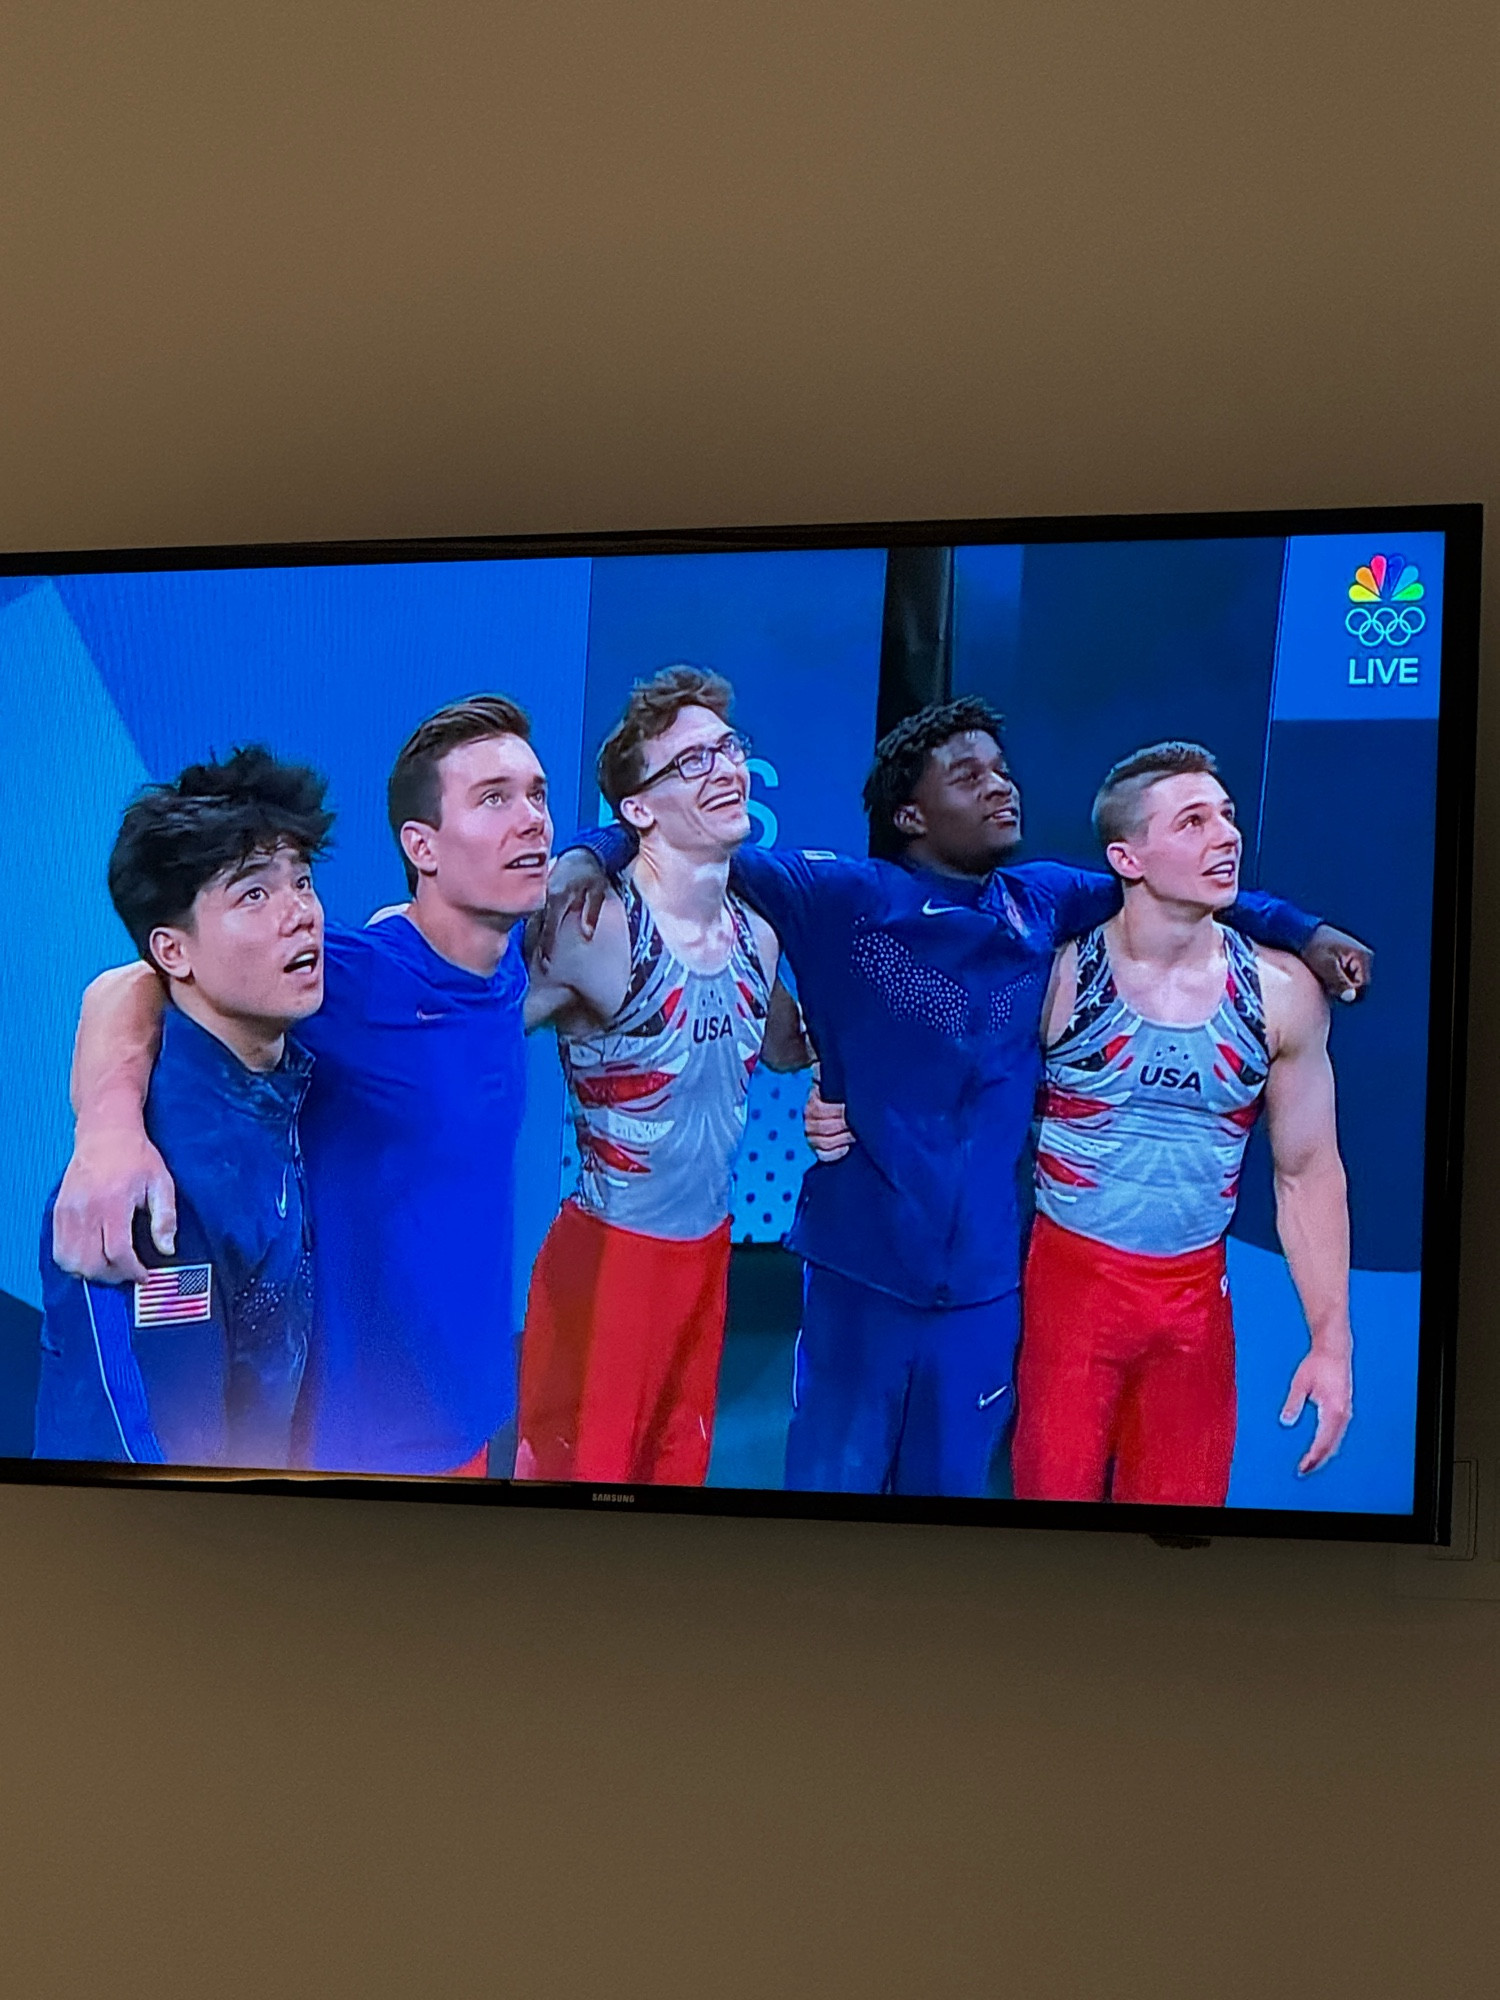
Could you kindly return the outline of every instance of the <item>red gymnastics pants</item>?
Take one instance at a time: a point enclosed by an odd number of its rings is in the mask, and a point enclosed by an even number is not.
[[[1024,1279],[1017,1424],[1012,1456],[1015,1495],[1021,1498],[1221,1506],[1226,1500],[1236,1427],[1235,1350],[1223,1241],[1178,1256],[1158,1257],[1124,1252],[1037,1217]]]
[[[552,1225],[533,1268],[522,1347],[516,1477],[605,1483],[702,1485],[707,1475],[726,1311],[730,1240],[728,1219],[707,1236],[686,1241],[649,1236],[613,1226],[568,1201]]]

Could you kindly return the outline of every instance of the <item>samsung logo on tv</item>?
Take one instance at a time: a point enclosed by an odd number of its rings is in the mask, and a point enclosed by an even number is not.
[[[636,1494],[625,1492],[593,1491],[590,1496],[592,1501],[596,1503],[623,1504],[635,1504]]]

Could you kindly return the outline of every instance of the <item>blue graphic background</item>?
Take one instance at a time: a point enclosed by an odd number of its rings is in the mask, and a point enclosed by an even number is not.
[[[1276,661],[1274,714],[1277,721],[1382,722],[1434,721],[1438,713],[1443,592],[1443,535],[1423,531],[1374,542],[1370,536],[1299,536],[1288,542],[1283,609]],[[1399,557],[1418,567],[1424,594],[1416,606],[1353,604],[1347,595],[1357,570],[1377,554]],[[1413,609],[1422,628],[1411,638],[1373,635],[1361,640],[1348,630],[1351,613],[1358,629],[1372,611],[1385,631]],[[1415,681],[1404,685],[1396,674],[1383,678],[1397,658],[1414,663]]]

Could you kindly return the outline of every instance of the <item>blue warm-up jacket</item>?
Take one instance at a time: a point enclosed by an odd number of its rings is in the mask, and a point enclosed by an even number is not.
[[[1060,944],[1110,919],[1121,906],[1117,878],[1040,859],[970,879],[879,860],[746,846],[731,865],[731,886],[765,916],[780,938],[821,1068],[821,1093],[844,1104],[857,1142],[843,1160],[808,1170],[788,1243],[808,1261],[920,1307],[968,1306],[998,1297],[1018,1285],[1025,1221],[1030,1212],[1033,1111],[1042,1071],[1041,1013],[1053,957]],[[1320,921],[1281,899],[1251,891],[1226,912],[1227,920],[1262,944],[1300,952]],[[634,836],[615,826],[579,839],[616,873],[634,854]]]
[[[291,1463],[293,1413],[301,1387],[312,1325],[313,1291],[310,1233],[298,1121],[313,1066],[309,1054],[289,1035],[280,1067],[268,1074],[249,1070],[226,1046],[176,1008],[168,1006],[145,1109],[145,1125],[176,1185],[178,1222],[174,1253],[163,1258],[137,1219],[136,1249],[158,1276],[155,1288],[88,1283],[61,1272],[52,1258],[52,1198],[44,1217],[40,1258],[43,1287],[42,1364],[35,1433],[37,1457],[278,1469]]]

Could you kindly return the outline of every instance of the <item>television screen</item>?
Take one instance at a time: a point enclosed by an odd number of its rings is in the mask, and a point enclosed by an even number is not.
[[[0,1210],[0,1449],[11,1477],[251,1484],[471,1500],[1418,1539],[1444,1533],[1453,1338],[1480,510],[1422,509],[9,558],[0,581],[0,762],[10,858],[0,1012],[8,1048]]]

